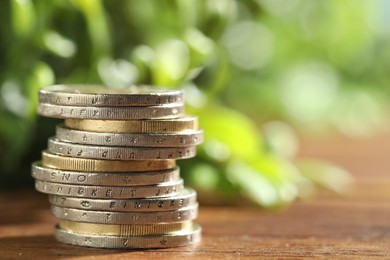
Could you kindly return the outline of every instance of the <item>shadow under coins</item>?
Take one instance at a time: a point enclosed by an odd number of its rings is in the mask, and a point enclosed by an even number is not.
[[[50,206],[47,195],[39,193],[31,189],[24,190],[17,190],[2,192],[0,192],[0,227],[4,225],[22,225],[39,222],[46,221],[50,221],[52,218],[50,212]]]
[[[54,236],[50,235],[38,235],[40,236],[12,237],[6,237],[0,238],[0,259],[68,259],[82,257],[104,259],[111,257],[117,259],[117,257],[121,258],[148,259],[158,259],[166,257],[174,259],[183,259],[184,257],[193,255],[196,251],[197,246],[192,246],[175,248],[159,249],[104,249],[83,247],[64,244],[55,240]]]
[[[116,254],[124,252],[120,250],[101,249],[81,247],[63,244],[56,241],[53,235],[38,235],[40,236],[12,237],[8,237],[0,238],[0,259],[66,259],[70,257],[93,256]]]

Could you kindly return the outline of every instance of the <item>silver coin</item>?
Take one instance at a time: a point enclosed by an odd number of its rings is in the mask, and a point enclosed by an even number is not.
[[[163,183],[155,185],[141,186],[92,186],[72,185],[48,182],[37,180],[35,182],[35,188],[40,192],[48,194],[75,197],[105,199],[110,199],[115,198],[119,199],[140,198],[167,197],[179,194],[184,188],[182,179],[176,181]]]
[[[93,85],[56,85],[45,88],[39,91],[39,103],[48,103],[58,105],[83,106],[157,106],[175,103],[183,103],[183,92],[180,90],[170,90],[145,86],[131,86],[127,88],[116,89]]]
[[[161,235],[133,236],[129,237],[111,236],[103,236],[84,234],[76,233],[63,230],[57,226],[55,232],[55,238],[60,242],[68,244],[87,247],[104,248],[138,249],[157,248],[165,248],[185,246],[193,245],[200,242],[201,238],[201,227],[195,223],[192,231],[181,231],[173,234]]]
[[[32,177],[38,180],[59,183],[78,185],[116,186],[137,186],[157,184],[167,182],[176,181],[180,179],[179,167],[169,170],[150,172],[131,172],[127,173],[99,172],[83,172],[59,170],[42,166],[41,161],[32,163]]]
[[[62,142],[55,138],[49,138],[48,145],[48,151],[52,153],[64,156],[79,158],[101,159],[110,160],[149,160],[172,159],[182,159],[194,157],[196,154],[196,147],[194,146],[170,148],[154,148],[132,147],[119,147],[99,146],[85,145]]]
[[[117,146],[140,147],[182,147],[198,145],[203,142],[203,130],[191,131],[186,131],[185,133],[171,134],[155,134],[149,133],[139,134],[131,133],[127,134],[95,132],[75,130],[67,128],[62,125],[58,125],[56,129],[56,136],[60,141],[79,144],[83,144],[105,146]]]
[[[128,120],[151,119],[168,119],[181,117],[184,113],[184,106],[181,104],[171,104],[163,106],[134,107],[92,107],[70,106],[55,105],[47,103],[40,103],[38,107],[38,113],[43,116],[57,118],[71,118],[84,119],[107,120]]]
[[[62,207],[68,208],[72,208],[95,211],[103,211],[126,212],[151,211],[166,211],[175,210],[187,207],[196,203],[196,193],[193,189],[185,188],[180,194],[163,198],[128,199],[124,200],[110,199],[91,199],[67,197],[62,196],[50,195],[49,198],[51,204]]]
[[[92,223],[109,224],[147,224],[170,223],[196,219],[198,212],[198,204],[196,203],[188,207],[170,211],[146,212],[124,212],[102,211],[94,211],[77,209],[60,207],[52,205],[51,209],[54,216],[60,219]]]

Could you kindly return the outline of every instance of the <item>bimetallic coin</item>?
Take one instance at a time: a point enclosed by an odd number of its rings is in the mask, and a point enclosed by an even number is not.
[[[105,146],[116,146],[139,147],[181,147],[199,145],[203,140],[203,130],[189,131],[184,133],[168,134],[153,134],[149,133],[139,134],[127,133],[129,134],[111,133],[105,133],[85,131],[75,130],[58,125],[56,129],[56,138],[63,142],[92,145]]]
[[[83,234],[64,230],[57,226],[55,233],[55,236],[58,241],[63,243],[87,247],[106,248],[134,249],[158,248],[165,248],[187,246],[197,244],[201,238],[201,227],[194,223],[192,231],[179,231],[179,232],[167,235],[156,235],[123,237],[119,236],[103,236]]]
[[[175,160],[133,160],[129,161],[117,160],[101,160],[93,159],[77,158],[62,156],[47,152],[48,151],[42,151],[42,165],[46,167],[55,169],[75,171],[84,172],[106,172],[104,173],[113,172],[138,172],[157,171],[170,169],[174,168],[176,164]]]
[[[155,133],[153,134],[162,133],[180,133],[190,131],[194,131],[198,130],[198,118],[193,116],[184,117],[172,119],[162,119],[140,120],[99,120],[77,119],[65,119],[64,125],[68,128],[84,131],[98,132],[109,133]]]
[[[93,199],[79,198],[50,195],[49,199],[52,205],[68,208],[73,208],[86,210],[99,211],[129,212],[148,211],[168,211],[175,210],[187,207],[196,203],[196,192],[189,188],[185,188],[182,192],[176,195],[162,198],[153,198],[131,199],[122,200],[116,199]]]
[[[55,154],[72,157],[81,158],[112,160],[148,160],[181,159],[190,158],[196,156],[196,147],[194,146],[170,148],[154,148],[132,147],[120,147],[100,146],[84,145],[62,142],[55,138],[49,138],[48,145],[48,151]]]
[[[49,194],[73,197],[104,199],[109,199],[116,198],[120,199],[131,198],[142,198],[165,197],[180,194],[184,188],[182,179],[171,182],[156,184],[158,185],[136,186],[91,186],[73,185],[54,183],[37,180],[35,182],[35,189],[41,192]]]
[[[169,234],[181,231],[184,232],[192,230],[193,226],[192,221],[186,221],[173,223],[155,224],[131,225],[123,225],[101,224],[89,223],[64,220],[59,220],[59,227],[63,230],[69,231],[74,233],[78,233],[92,235],[98,235],[102,236],[106,235],[111,236],[121,236],[125,237],[132,236],[159,235]]]
[[[156,106],[177,103],[183,103],[183,92],[179,90],[170,90],[145,86],[131,86],[127,88],[116,89],[103,87],[94,85],[54,85],[39,91],[39,99],[40,103],[48,103],[58,105],[83,106],[102,106],[106,107],[113,106]]]
[[[84,119],[107,120],[127,120],[150,119],[178,118],[184,114],[184,106],[181,104],[171,104],[163,106],[134,107],[91,107],[69,106],[54,105],[47,103],[40,103],[38,107],[38,113],[43,116],[55,118],[73,118]]]
[[[121,212],[99,211],[92,211],[60,207],[53,205],[51,208],[52,212],[57,218],[67,220],[92,223],[109,224],[148,224],[171,223],[192,220],[197,217],[198,209],[198,204],[195,204],[188,207],[172,211],[150,212]]]
[[[110,186],[130,186],[147,185],[158,184],[164,182],[175,181],[180,179],[179,168],[175,168],[163,171],[143,172],[114,173],[112,172],[108,173],[100,172],[82,172],[58,170],[42,166],[41,162],[36,162],[32,164],[32,177],[38,180],[59,183],[78,185],[87,185]]]

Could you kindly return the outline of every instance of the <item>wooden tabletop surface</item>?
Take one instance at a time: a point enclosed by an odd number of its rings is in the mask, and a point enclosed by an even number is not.
[[[203,240],[198,246],[157,250],[131,251],[86,248],[66,245],[56,242],[53,237],[55,219],[49,212],[49,206],[46,196],[32,190],[18,190],[0,193],[0,259],[124,259],[128,258],[139,259],[177,259],[190,258],[205,259],[284,258],[307,257],[311,258],[317,256],[345,259],[346,258],[390,257],[390,157],[390,134],[379,137],[358,141],[340,137],[325,138],[319,141],[307,139],[303,140],[302,156],[314,156],[332,160],[348,169],[356,178],[355,187],[351,193],[342,196],[323,191],[314,199],[296,202],[290,207],[277,211],[267,212],[255,207],[213,207],[201,206],[198,222],[203,226]]]

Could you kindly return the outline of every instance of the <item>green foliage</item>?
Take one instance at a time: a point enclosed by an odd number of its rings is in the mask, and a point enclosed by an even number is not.
[[[183,175],[189,183],[205,191],[216,191],[227,196],[236,196],[238,192],[267,207],[283,204],[310,193],[315,182],[339,191],[337,174],[333,174],[331,180],[326,177],[327,164],[296,164],[292,162],[297,143],[287,123],[303,131],[337,129],[349,135],[364,135],[385,127],[389,101],[387,97],[389,78],[389,36],[381,10],[389,10],[385,1],[376,0],[370,1],[253,0],[245,1],[186,0],[136,1],[63,0],[48,1],[38,0],[7,0],[1,8],[0,39],[0,176],[3,180],[15,179],[13,172],[24,172],[24,176],[29,176],[28,167],[32,160],[39,159],[39,150],[48,136],[48,120],[36,124],[37,89],[55,83],[96,83],[118,88],[140,83],[185,89],[188,113],[199,115],[201,127],[205,130],[205,142],[199,149],[199,156],[195,159],[181,162]],[[340,177],[340,183],[346,183],[347,178]],[[281,123],[266,123],[276,119]]]

